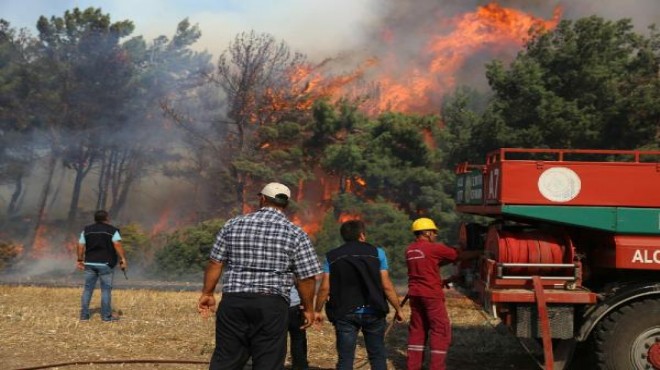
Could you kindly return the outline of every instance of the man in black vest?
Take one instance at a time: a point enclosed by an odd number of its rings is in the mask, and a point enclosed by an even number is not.
[[[395,289],[389,277],[387,259],[382,248],[378,248],[366,242],[365,224],[361,221],[353,220],[341,224],[340,232],[345,244],[328,252],[325,261],[323,278],[316,299],[315,310],[317,314],[316,321],[320,323],[324,320],[321,312],[325,303],[326,315],[335,328],[338,357],[337,370],[352,369],[358,331],[362,330],[370,364],[372,370],[383,370],[387,369],[384,336],[386,324],[385,317],[389,310],[388,301],[395,310],[395,319],[399,322],[403,321],[403,315]]]
[[[104,322],[112,322],[119,319],[112,316],[111,297],[114,269],[119,259],[120,269],[125,270],[127,266],[124,250],[120,243],[121,239],[119,229],[109,224],[109,216],[107,211],[101,210],[95,212],[94,217],[95,223],[85,227],[80,236],[77,252],[77,268],[85,272],[85,280],[81,303],[80,320],[85,321],[89,320],[90,316],[89,306],[96,283],[100,278],[101,294],[101,317]]]

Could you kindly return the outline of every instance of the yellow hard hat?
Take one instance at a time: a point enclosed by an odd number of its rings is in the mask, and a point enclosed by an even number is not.
[[[438,229],[433,220],[429,218],[419,218],[413,222],[411,228],[412,232],[422,231],[427,230],[435,230],[437,231]]]

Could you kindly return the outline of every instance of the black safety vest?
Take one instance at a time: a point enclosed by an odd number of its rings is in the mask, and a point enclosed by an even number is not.
[[[330,289],[329,300],[326,305],[326,313],[330,322],[361,307],[368,307],[372,309],[380,316],[385,316],[388,312],[389,308],[386,301],[382,282],[377,248],[367,243],[355,241],[345,244],[328,252],[326,256],[330,269]]]
[[[119,232],[119,229],[111,225],[104,223],[97,223],[86,226],[84,229],[85,247],[85,262],[103,263],[107,263],[110,267],[114,267],[117,263],[118,257],[112,239],[115,232]]]

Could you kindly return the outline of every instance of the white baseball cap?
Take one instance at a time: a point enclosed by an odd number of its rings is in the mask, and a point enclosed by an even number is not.
[[[283,200],[287,201],[291,195],[290,189],[286,186],[280,183],[273,182],[268,184],[263,188],[259,194],[275,199]]]

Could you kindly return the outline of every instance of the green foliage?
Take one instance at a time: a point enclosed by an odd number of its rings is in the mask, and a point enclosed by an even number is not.
[[[322,122],[314,122],[320,126],[311,140],[323,147],[320,163],[326,172],[340,177],[340,192],[333,200],[333,213],[325,217],[321,230],[317,236],[317,244],[321,253],[341,244],[337,220],[346,215],[358,217],[368,224],[368,238],[384,247],[391,262],[391,273],[401,278],[405,272],[404,248],[412,239],[409,229],[411,221],[421,215],[432,217],[441,225],[441,237],[450,237],[457,228],[457,218],[453,211],[453,195],[454,178],[453,171],[446,168],[446,155],[438,150],[436,144],[448,138],[447,131],[440,129],[437,117],[431,116],[422,117],[397,113],[386,113],[372,120],[358,114],[344,102],[339,102],[332,111],[326,103],[317,104],[314,117]]]
[[[177,231],[168,237],[166,244],[162,249],[157,252],[155,256],[154,273],[160,276],[177,278],[190,277],[194,277],[198,278],[206,265],[211,248],[215,240],[215,236],[225,222],[224,220],[217,219],[213,219],[194,226],[187,227]]]
[[[495,95],[473,132],[471,142],[472,148],[481,148],[481,154],[499,147],[534,147],[624,149],[647,147],[657,147],[660,139],[660,73],[660,45],[658,31],[652,26],[648,37],[634,33],[630,20],[609,21],[594,16],[573,21],[562,21],[554,31],[535,35],[513,63],[507,68],[496,60],[487,66],[487,76]],[[453,117],[452,120],[460,121],[460,117]]]
[[[351,124],[342,126],[351,130],[342,135],[335,133],[326,133],[330,138],[323,140],[317,137],[317,142],[327,142],[321,161],[324,171],[340,176],[340,192],[351,191],[365,201],[381,197],[395,204],[412,218],[430,207],[432,202],[427,196],[435,190],[442,192],[444,188],[440,172],[441,166],[441,156],[436,150],[433,142],[440,138],[437,116],[420,117],[396,113],[386,113],[374,120],[360,119],[350,119]],[[332,114],[325,114],[321,117],[343,117],[340,110]],[[346,189],[346,181],[353,184],[353,189]],[[353,112],[344,108],[343,112]]]
[[[150,238],[144,231],[140,225],[133,223],[122,226],[120,231],[122,239],[121,243],[126,253],[126,257],[131,264],[139,264],[146,266],[152,262],[153,254],[152,244]]]
[[[340,227],[337,216],[331,210],[326,213],[324,218],[323,218],[320,230],[314,237],[315,248],[322,261],[323,261],[325,253],[334,248],[340,246],[343,242],[339,233]]]
[[[439,135],[438,144],[438,148],[443,154],[445,158],[446,168],[453,169],[460,163],[469,160],[475,162],[483,161],[483,156],[478,156],[479,151],[474,148],[472,135],[474,130],[480,122],[481,118],[480,114],[484,111],[489,95],[475,91],[466,87],[457,88],[453,94],[446,97],[443,101],[441,113],[441,120],[444,126]]]

